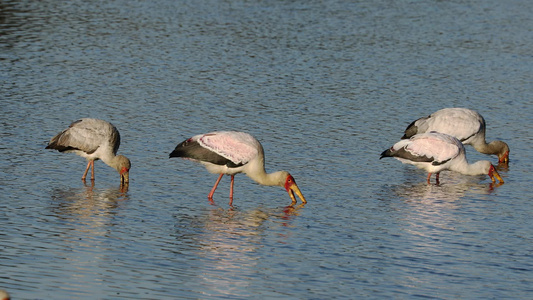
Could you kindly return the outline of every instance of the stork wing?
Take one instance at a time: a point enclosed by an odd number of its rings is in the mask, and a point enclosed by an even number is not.
[[[450,160],[458,156],[463,148],[462,144],[455,138],[447,135],[439,134],[432,133],[420,134],[413,137],[405,148],[410,153],[417,156],[430,158],[433,160],[433,164],[441,164]]]
[[[214,152],[238,165],[246,164],[247,163],[258,155],[261,146],[257,140],[248,134],[240,132],[214,132],[200,136],[197,141],[201,146]]]
[[[408,139],[417,134],[425,132],[427,129],[427,123],[426,125],[427,119],[431,116],[427,116],[416,120],[414,121],[405,129],[404,134],[401,139]]]
[[[114,151],[116,152],[120,143],[120,137],[116,129],[110,132],[110,128],[103,126],[95,126],[96,124],[90,120],[83,119],[74,122],[65,130],[52,138],[47,148],[55,149],[60,151],[79,150],[90,154],[96,151],[100,145],[106,142],[112,142],[109,140],[117,140]]]
[[[471,110],[456,108],[452,108],[450,109],[444,109],[432,114],[428,120],[428,127],[427,131],[435,131],[451,135],[462,141],[466,140],[485,129],[485,120],[477,113]]]

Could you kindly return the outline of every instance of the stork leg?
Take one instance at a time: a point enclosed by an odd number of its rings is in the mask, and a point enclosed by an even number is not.
[[[440,172],[438,173],[436,173],[436,183],[439,184],[440,184],[439,180],[439,176]]]
[[[229,205],[232,206],[233,197],[234,183],[234,176],[232,173],[231,177],[230,190],[230,198]]]
[[[224,174],[220,174],[212,189],[208,195],[208,199],[211,200],[213,199],[213,196],[216,189],[218,185]]]
[[[428,173],[427,179],[427,183],[430,184],[430,180],[432,173]]]
[[[92,160],[91,163],[91,180],[93,181],[95,180],[94,167],[94,160]]]
[[[91,166],[91,161],[89,160],[85,171],[81,179],[83,180],[81,181],[85,181],[88,171]]]

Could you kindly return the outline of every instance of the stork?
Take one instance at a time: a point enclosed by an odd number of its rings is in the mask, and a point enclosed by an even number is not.
[[[297,185],[293,177],[287,171],[280,171],[272,173],[266,173],[264,163],[264,151],[262,146],[259,141],[249,134],[243,132],[229,131],[221,131],[197,135],[190,138],[178,144],[169,157],[181,157],[190,159],[199,162],[204,165],[209,172],[216,174],[220,174],[212,189],[208,195],[208,199],[212,201],[214,193],[223,175],[226,174],[231,176],[230,191],[230,200],[229,205],[232,205],[233,197],[234,175],[238,173],[244,173],[256,182],[262,185],[273,186],[281,186],[285,188],[292,200],[292,205],[297,203],[294,193],[301,199],[302,203],[307,202]]]
[[[508,163],[509,157],[509,148],[506,143],[498,140],[487,143],[485,139],[486,124],[484,119],[478,112],[465,108],[444,108],[426,117],[421,118],[414,121],[406,128],[405,133],[402,139],[407,139],[417,134],[434,131],[454,136],[464,144],[471,144],[478,152],[491,155],[497,155],[500,163]]]
[[[94,169],[94,161],[100,159],[109,166],[117,170],[120,175],[121,184],[127,184],[129,181],[129,171],[131,167],[130,160],[122,155],[116,155],[120,144],[120,135],[118,130],[109,122],[102,120],[90,118],[84,118],[74,122],[67,128],[52,138],[45,149],[53,149],[67,153],[72,152],[87,159],[88,163],[82,178],[84,182],[90,168],[91,170],[91,180],[95,180]]]
[[[463,144],[456,137],[434,131],[415,135],[408,139],[401,140],[388,149],[381,153],[380,159],[386,157],[395,157],[403,163],[411,164],[428,172],[427,181],[429,185],[432,173],[436,173],[436,178],[438,184],[439,182],[439,172],[443,170],[449,170],[458,172],[467,175],[476,175],[487,174],[494,184],[496,177],[502,184],[504,182],[495,168],[489,161],[484,160],[469,164],[467,161]]]

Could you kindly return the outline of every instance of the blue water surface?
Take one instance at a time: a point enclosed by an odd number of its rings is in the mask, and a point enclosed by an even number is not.
[[[13,299],[528,299],[533,297],[533,236],[531,191],[533,91],[533,3],[525,0],[501,1],[238,1],[100,1],[8,1],[0,1],[0,157],[0,287],[9,291]],[[379,160],[379,154],[397,142],[410,122],[445,107],[467,107],[479,111],[487,122],[487,140],[507,141],[511,148],[510,165],[497,167],[506,184],[495,187],[487,176],[469,176],[443,171],[440,184],[427,185],[425,172],[391,159]],[[246,131],[257,137],[264,146],[267,172],[284,169],[292,173],[309,204],[290,207],[290,198],[282,188],[259,186],[244,175],[236,175],[234,207],[228,206],[229,178],[223,178],[211,205],[206,198],[217,177],[196,163],[167,156],[179,142],[199,133],[228,129]],[[82,116],[110,120],[120,131],[122,140],[119,152],[132,160],[129,187],[120,187],[117,172],[97,161],[95,183],[80,181],[86,163],[81,157],[43,149],[51,137]],[[498,160],[466,147],[469,161]]]

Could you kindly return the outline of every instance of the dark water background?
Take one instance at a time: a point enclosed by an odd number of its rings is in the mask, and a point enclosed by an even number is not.
[[[178,1],[1,1],[0,6],[0,196],[0,287],[8,290],[14,299],[328,299],[339,298],[528,299],[533,297],[533,231],[530,181],[533,107],[533,4],[529,1]],[[396,142],[409,122],[444,107],[476,108],[487,120],[487,140],[502,139],[511,146],[511,161],[508,168],[499,168],[506,184],[493,188],[487,176],[465,176],[444,171],[440,185],[426,185],[424,172],[394,160],[378,160],[380,153]],[[230,129],[248,131],[264,144],[268,171],[283,169],[291,172],[310,203],[287,209],[290,199],[281,188],[259,186],[243,175],[236,177],[235,210],[228,207],[229,180],[224,178],[216,194],[214,207],[205,198],[216,178],[192,162],[167,157],[178,142],[198,133]],[[79,181],[86,164],[80,157],[44,150],[47,140],[81,116],[106,119],[118,126],[123,140],[119,152],[133,160],[129,190],[120,189],[116,172],[97,161],[95,186]],[[467,149],[468,160],[495,159]]]

